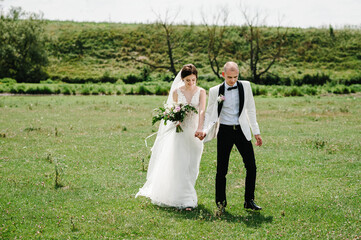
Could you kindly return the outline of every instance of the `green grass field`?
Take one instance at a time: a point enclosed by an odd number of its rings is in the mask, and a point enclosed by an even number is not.
[[[157,130],[157,126],[151,126],[152,109],[162,104],[166,98],[162,96],[0,96],[0,239],[251,239],[361,239],[361,146],[361,94],[348,95],[339,95],[278,98],[266,97],[256,97],[257,114],[264,143],[261,148],[255,148],[258,170],[256,193],[256,202],[265,209],[258,213],[246,212],[243,208],[244,183],[245,171],[241,158],[236,150],[232,151],[227,184],[228,204],[226,215],[215,218],[214,189],[216,146],[215,141],[206,144],[201,163],[200,173],[196,186],[200,206],[192,212],[188,212],[154,206],[145,198],[133,198],[145,181],[150,149],[145,147],[144,138]]]

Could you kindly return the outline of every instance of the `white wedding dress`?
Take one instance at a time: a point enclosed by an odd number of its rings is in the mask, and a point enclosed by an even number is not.
[[[194,136],[198,125],[199,115],[193,112],[187,116],[181,124],[183,132],[177,133],[175,123],[167,121],[166,130],[160,135],[158,135],[153,147],[148,169],[147,178],[146,182],[135,196],[144,196],[150,198],[154,204],[161,206],[176,207],[176,208],[197,207],[197,195],[195,189],[195,185],[199,170],[200,161],[203,149],[203,142]],[[200,88],[199,87],[189,103],[198,109],[199,107]],[[179,88],[177,88],[178,98],[178,103],[188,103],[186,98]],[[164,125],[164,122],[159,123]]]

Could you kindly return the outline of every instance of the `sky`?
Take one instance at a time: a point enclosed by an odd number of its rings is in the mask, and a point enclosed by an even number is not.
[[[148,23],[155,22],[159,15],[162,20],[167,16],[172,19],[177,23],[187,23],[202,24],[205,18],[208,23],[214,23],[215,16],[219,13],[222,8],[228,9],[228,24],[232,24],[241,25],[245,23],[241,10],[241,3],[249,16],[253,16],[257,11],[264,20],[263,24],[270,26],[277,26],[300,27],[304,28],[313,27],[327,27],[331,25],[335,28],[340,28],[344,26],[354,26],[361,27],[361,0],[4,0],[0,1],[0,5],[5,13],[12,6],[21,7],[26,11],[38,13],[43,13],[43,18],[53,20],[89,21],[94,22]]]

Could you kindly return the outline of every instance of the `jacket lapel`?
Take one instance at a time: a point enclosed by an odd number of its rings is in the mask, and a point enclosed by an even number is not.
[[[244,103],[244,93],[243,84],[239,81],[237,81],[237,86],[239,87],[237,87],[239,94],[239,117],[243,109]]]
[[[224,97],[225,88],[225,84],[223,81],[223,83],[220,87],[218,92],[218,96],[223,95]],[[218,103],[218,118],[219,116],[220,115],[223,104],[223,101],[222,101]]]

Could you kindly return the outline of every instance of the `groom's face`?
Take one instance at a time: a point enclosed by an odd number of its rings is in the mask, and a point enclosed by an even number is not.
[[[222,72],[223,77],[224,77],[226,82],[229,86],[233,86],[236,82],[238,79],[239,72],[238,70],[230,69],[225,72]]]

